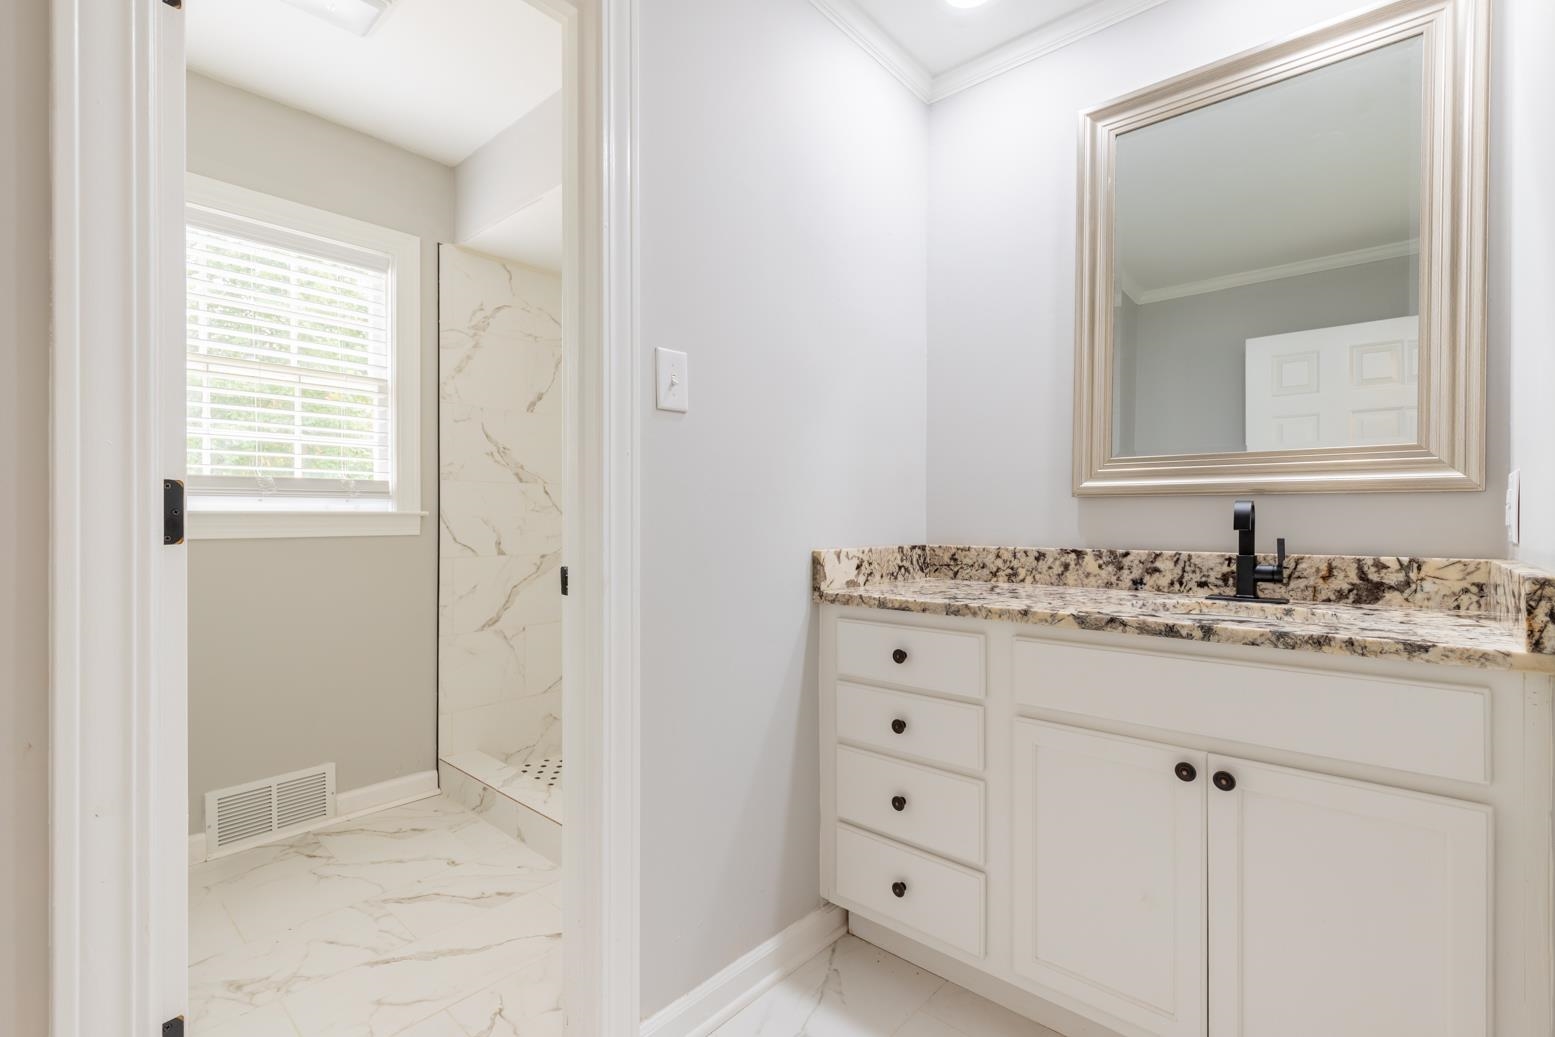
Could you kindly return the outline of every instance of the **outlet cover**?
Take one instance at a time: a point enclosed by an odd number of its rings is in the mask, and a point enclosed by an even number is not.
[[[1520,469],[1509,472],[1505,503],[1505,518],[1508,540],[1511,545],[1518,545],[1520,541]]]

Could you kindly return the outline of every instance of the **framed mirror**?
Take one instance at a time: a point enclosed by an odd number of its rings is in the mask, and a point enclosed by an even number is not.
[[[1081,114],[1074,489],[1078,495],[1483,489],[1484,460],[1485,276],[1488,5],[1481,0],[1402,0],[1185,74]]]

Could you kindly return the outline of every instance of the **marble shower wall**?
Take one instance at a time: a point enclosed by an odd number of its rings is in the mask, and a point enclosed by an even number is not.
[[[563,471],[562,287],[559,276],[447,244],[440,249],[439,424],[440,449],[439,560],[439,757],[480,749],[505,762],[523,762],[531,756],[559,755],[561,742],[561,603],[558,585],[562,531]]]

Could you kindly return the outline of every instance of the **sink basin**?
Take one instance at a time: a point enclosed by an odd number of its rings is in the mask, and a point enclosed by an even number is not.
[[[1358,606],[1300,602],[1279,603],[1266,602],[1214,600],[1207,598],[1177,597],[1163,600],[1158,605],[1159,611],[1185,615],[1319,623],[1341,622],[1354,619]]]

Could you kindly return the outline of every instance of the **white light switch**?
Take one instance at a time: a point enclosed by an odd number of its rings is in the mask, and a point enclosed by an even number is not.
[[[655,353],[657,376],[657,409],[683,413],[688,411],[687,356],[685,352],[656,347]]]

